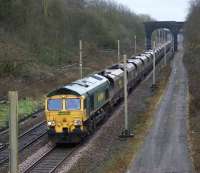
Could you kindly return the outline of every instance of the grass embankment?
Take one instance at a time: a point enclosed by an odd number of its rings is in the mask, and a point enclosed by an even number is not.
[[[21,120],[25,118],[35,111],[36,111],[40,108],[42,107],[43,103],[41,101],[42,99],[37,101],[30,98],[27,98],[19,101],[18,110],[19,116],[19,120]],[[9,104],[7,103],[2,103],[4,104],[0,104],[0,129],[5,128],[8,126],[9,114]]]
[[[200,172],[200,86],[199,88],[200,80],[200,28],[200,24],[199,20],[200,16],[200,1],[198,0],[194,0],[196,1],[191,1],[191,5],[190,12],[187,19],[187,23],[185,29],[185,50],[184,63],[188,72],[189,82],[190,103],[189,110],[189,121],[190,133],[189,131],[191,146],[191,150],[195,171],[198,173]]]
[[[136,115],[133,115],[137,117],[135,121],[130,127],[134,129],[134,137],[129,139],[123,142],[125,143],[119,149],[106,164],[104,172],[111,173],[120,173],[125,172],[128,168],[132,160],[135,159],[137,153],[141,146],[144,141],[144,139],[152,125],[154,116],[153,116],[158,104],[159,104],[161,99],[169,77],[171,69],[169,65],[168,66],[164,68],[161,77],[158,82],[159,87],[152,96],[148,97],[145,101],[146,107],[140,114]]]

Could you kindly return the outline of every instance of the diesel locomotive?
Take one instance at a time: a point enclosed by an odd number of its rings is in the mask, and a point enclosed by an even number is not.
[[[60,87],[50,92],[47,96],[45,102],[45,115],[47,123],[49,137],[57,142],[64,142],[66,143],[77,142],[85,138],[89,134],[94,132],[97,124],[103,120],[108,116],[108,110],[118,103],[119,100],[123,98],[123,90],[124,82],[123,78],[124,68],[124,63],[119,63],[112,66],[97,73],[88,76],[82,79],[73,82],[62,87]],[[140,81],[152,70],[153,66],[153,50],[148,50],[136,56],[132,56],[127,59],[127,71],[128,83],[127,81],[128,90],[130,90]],[[156,48],[155,52],[156,64],[164,57],[164,51],[166,50],[167,55],[168,59],[172,56],[172,42],[167,42],[161,46]]]

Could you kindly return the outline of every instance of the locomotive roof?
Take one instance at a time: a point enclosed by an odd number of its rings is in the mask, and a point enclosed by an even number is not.
[[[58,95],[62,93],[65,94],[83,95],[87,95],[85,94],[90,91],[99,86],[108,82],[108,79],[102,76],[97,74],[92,74],[94,75],[91,75],[82,79],[75,81],[69,84],[57,89],[47,95],[49,96]]]

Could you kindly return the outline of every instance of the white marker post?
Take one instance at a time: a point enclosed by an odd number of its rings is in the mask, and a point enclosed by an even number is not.
[[[80,69],[80,77],[82,80],[83,76],[83,69],[82,65],[83,67],[82,60],[82,40],[79,41],[80,57],[80,65],[79,63]]]
[[[124,55],[123,58],[124,62],[124,66],[123,64],[124,68],[124,112],[125,116],[124,123],[125,121],[124,129],[123,129],[121,134],[120,137],[123,138],[133,137],[133,134],[130,133],[130,130],[128,126],[128,86],[127,88],[128,83],[127,80],[128,82],[127,77],[127,55]]]
[[[10,117],[9,118],[9,141],[10,145],[9,164],[9,172],[12,173],[18,173],[18,93],[15,91],[10,91],[9,94],[9,101],[10,105],[9,112]]]
[[[137,50],[137,36],[135,34],[134,39],[134,52],[136,56]]]
[[[118,40],[118,63],[120,63],[120,40]]]

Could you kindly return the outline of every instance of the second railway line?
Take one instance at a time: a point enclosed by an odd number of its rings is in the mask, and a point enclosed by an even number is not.
[[[45,135],[46,135],[46,125],[45,121],[44,121],[37,124],[35,126],[28,130],[17,138],[19,138],[19,146],[18,150],[20,154],[23,150],[24,150],[30,146],[39,139]],[[3,166],[7,166],[9,159],[9,145],[5,145],[1,148],[0,153],[0,165]]]

